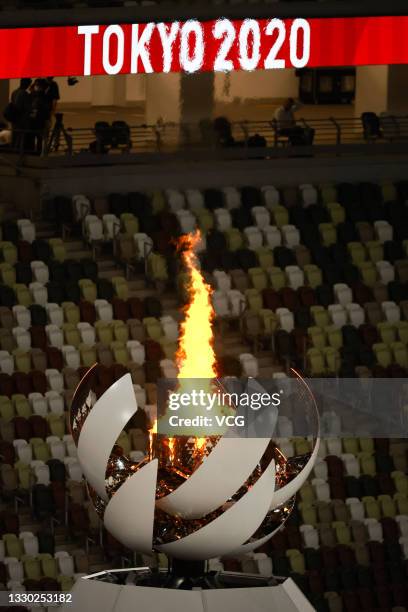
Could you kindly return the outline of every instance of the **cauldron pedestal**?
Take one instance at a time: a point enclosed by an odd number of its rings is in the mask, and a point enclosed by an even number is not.
[[[185,575],[180,575],[182,566],[178,564],[170,570],[152,570],[148,568],[139,568],[105,571],[79,579],[72,590],[72,602],[59,609],[68,612],[85,612],[92,609],[101,612],[275,612],[313,612],[314,609],[291,578],[267,578],[257,575],[226,572],[210,572],[205,574],[200,571],[199,564],[189,563],[189,569]]]

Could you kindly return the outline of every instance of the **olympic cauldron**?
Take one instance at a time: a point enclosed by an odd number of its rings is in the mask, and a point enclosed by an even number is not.
[[[115,442],[138,408],[130,374],[124,375],[98,397],[98,365],[94,365],[84,376],[74,394],[70,416],[72,434],[78,450],[78,456],[94,506],[108,531],[127,548],[147,555],[155,551],[179,560],[200,561],[217,557],[238,556],[253,551],[263,545],[279,530],[291,513],[296,492],[303,484],[312,470],[320,444],[317,438],[311,454],[287,460],[271,437],[231,437],[227,435],[189,436],[169,437],[150,428],[148,448],[143,459],[138,462],[131,460]],[[306,386],[299,376],[297,384]]]

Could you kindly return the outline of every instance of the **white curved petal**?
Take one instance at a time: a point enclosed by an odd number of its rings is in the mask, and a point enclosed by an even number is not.
[[[134,415],[138,408],[130,374],[126,374],[113,384],[107,390],[96,402],[87,416],[80,433],[78,444],[78,458],[86,479],[102,499],[108,500],[105,487],[105,477],[108,460],[113,447],[119,435],[130,418]]]
[[[175,558],[197,560],[203,560],[227,554],[238,547],[244,542],[249,539],[263,521],[268,511],[274,493],[275,479],[275,462],[272,461],[264,473],[250,490],[238,501],[216,519],[199,530],[178,541],[158,546],[159,550]]]
[[[263,455],[271,439],[251,438],[229,438],[223,437],[195,472],[180,487],[170,494],[157,502],[157,506],[171,515],[179,515],[185,518],[200,518],[218,508],[237,492],[253,471]]]
[[[231,552],[223,556],[228,557],[233,557],[238,556],[249,553],[258,548],[264,544],[270,539],[279,531],[282,529],[283,525],[281,525],[268,534],[257,540],[248,543],[243,545]]]
[[[317,438],[313,451],[308,461],[304,467],[295,478],[294,478],[286,485],[275,491],[275,492],[270,509],[271,510],[286,502],[290,498],[297,493],[309,476],[314,466],[317,456],[320,444],[320,438]]]
[[[153,532],[155,500],[158,460],[154,459],[128,479],[114,494],[106,507],[104,515],[104,524],[107,530],[121,543],[132,550],[147,554],[151,553]]]

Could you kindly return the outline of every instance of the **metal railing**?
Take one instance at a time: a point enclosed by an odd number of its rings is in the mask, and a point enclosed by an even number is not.
[[[53,131],[49,138],[44,138],[40,156],[75,156],[85,153],[105,154],[113,155],[121,154],[172,153],[190,150],[207,152],[221,147],[217,141],[217,135],[210,122],[206,124],[192,124],[160,123],[153,125],[140,124],[126,127],[120,134],[120,138],[110,138],[94,128],[66,128],[62,125],[57,134]],[[408,115],[384,115],[379,118],[378,130],[368,130],[360,118],[344,118],[330,117],[318,119],[298,119],[297,126],[314,132],[313,146],[328,153],[331,147],[341,147],[345,145],[408,143]],[[254,145],[253,136],[258,135],[263,138],[267,151],[279,150],[279,155],[291,155],[292,149],[289,138],[280,134],[275,120],[248,120],[232,122],[231,129],[234,145],[226,149],[251,149]],[[35,152],[26,148],[24,143],[33,139],[33,132],[21,131],[13,135],[12,142],[18,144],[1,147],[0,152],[11,151],[21,156]],[[116,128],[111,127],[113,135]]]
[[[378,134],[367,133],[360,118],[339,118],[331,117],[319,119],[298,119],[297,125],[306,129],[315,130],[313,145],[331,145],[379,143],[408,141],[408,116],[390,116],[380,117],[380,128]],[[129,127],[129,134],[130,146],[123,146],[115,148],[109,148],[109,153],[128,152],[136,153],[157,152],[171,152],[182,149],[195,148],[212,148],[217,146],[217,138],[212,126],[205,127],[194,124],[186,124],[165,123],[154,125],[141,124]],[[237,146],[251,146],[251,137],[257,134],[265,139],[267,147],[280,147],[289,145],[287,137],[281,137],[275,120],[269,121],[246,120],[231,123],[232,134]],[[89,151],[90,144],[96,140],[95,130],[91,128],[72,129],[66,130],[72,139],[72,154]]]
[[[370,133],[365,130],[361,119],[356,117],[342,118],[329,117],[320,119],[306,119],[302,118],[297,121],[298,126],[315,130],[314,145],[321,145],[363,144],[377,142],[391,142],[408,140],[408,116],[391,116],[380,117],[380,128],[378,134]],[[281,141],[275,120],[269,121],[243,121],[233,123],[233,136],[238,140],[243,140],[248,145],[248,139],[251,135],[258,134],[266,139],[267,146],[271,147],[279,145]]]

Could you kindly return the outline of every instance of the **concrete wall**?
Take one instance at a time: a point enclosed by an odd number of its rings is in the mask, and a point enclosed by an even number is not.
[[[136,103],[145,103],[147,94],[163,98],[158,105],[162,104],[164,108],[163,114],[177,116],[180,110],[168,108],[176,98],[175,90],[177,77],[171,74],[166,75],[132,75],[81,77],[77,85],[69,88],[65,78],[57,78],[61,93],[61,103],[83,106],[124,106]],[[408,113],[408,65],[399,65],[395,66],[366,66],[356,67],[356,94],[355,113],[357,117],[367,110],[379,113],[385,110],[401,113]],[[272,71],[235,72],[228,75],[217,73],[214,78],[214,96],[216,101],[229,102],[234,100],[257,99],[282,99],[290,96],[297,98],[299,81],[292,69]],[[9,83],[9,92],[17,87],[18,80],[12,79]],[[6,85],[0,100],[5,97]]]
[[[128,103],[144,100],[145,96],[145,86],[143,75],[139,76],[137,75],[133,76],[119,75],[114,76],[102,75],[104,76],[84,77],[80,77],[77,84],[71,87],[67,85],[67,78],[57,78],[56,80],[60,88],[61,104],[66,104],[76,106],[124,106]],[[9,90],[12,91],[18,86],[18,80],[10,80]]]
[[[118,75],[116,76],[100,76],[92,79],[92,106],[126,106],[126,75]]]
[[[395,113],[404,114],[408,114],[408,65],[396,65],[389,67],[388,86],[388,110]]]
[[[159,118],[166,122],[179,122],[180,118],[180,75],[175,72],[170,74],[151,74],[146,77],[146,109],[145,120],[147,124],[155,124]]]
[[[75,86],[71,87],[67,86],[67,79],[56,79],[60,88],[61,104],[71,104],[85,106],[89,106],[92,99],[93,79],[81,78]],[[95,79],[99,79],[101,77],[95,77]]]
[[[138,75],[126,75],[126,103],[144,102],[146,97],[146,87],[147,75],[142,74]]]
[[[33,196],[29,191],[28,183],[32,182],[32,190],[40,189],[46,196],[86,193],[92,196],[105,195],[112,192],[123,192],[162,189],[167,187],[182,188],[197,188],[252,185],[257,186],[272,184],[277,186],[296,185],[307,182],[314,183],[346,181],[350,182],[392,180],[400,180],[407,171],[402,156],[373,156],[369,158],[359,155],[351,155],[344,158],[301,158],[268,160],[232,161],[170,162],[163,164],[148,163],[144,164],[117,166],[88,166],[73,168],[56,168],[52,170],[30,170],[31,178],[13,177],[11,171],[0,165],[0,197],[2,201],[17,202],[21,207],[24,202],[29,202]]]
[[[41,194],[48,190],[45,181],[26,175],[17,176],[14,170],[9,166],[0,164],[0,201],[6,211],[9,210],[19,211],[21,217],[30,217],[32,211],[36,214],[41,210]]]
[[[219,73],[215,75],[215,97],[217,100],[228,101],[238,98],[242,100],[247,99],[266,98],[279,99],[298,96],[299,80],[295,75],[295,70],[289,69],[284,70],[245,72],[234,72],[227,76]],[[229,81],[229,94],[224,91],[226,77]]]
[[[380,113],[387,110],[388,100],[388,66],[362,66],[356,68],[356,87],[355,110],[355,115],[359,116],[366,111]]]
[[[61,103],[82,106],[111,106],[116,105],[120,106],[145,101],[147,91],[154,91],[155,96],[161,95],[164,99],[163,103],[167,105],[165,99],[168,91],[172,90],[175,85],[175,75],[167,75],[127,75],[80,77],[78,83],[73,87],[69,87],[65,78],[56,78],[60,88],[61,98]],[[227,76],[219,73],[214,76],[214,99],[227,102],[236,99],[240,100],[262,98],[269,98],[281,99],[287,97],[298,97],[298,80],[293,69],[274,71],[236,72]],[[18,86],[18,80],[10,80],[10,92]],[[199,87],[189,87],[189,91],[196,91],[199,99]],[[229,80],[229,92],[225,91],[225,78]],[[164,90],[159,94],[159,83]],[[150,80],[155,82],[149,86]],[[195,76],[189,78],[195,80]]]
[[[356,93],[355,112],[356,116],[360,116],[363,111],[370,111],[378,113],[385,111],[403,114],[408,113],[408,65],[394,65],[392,66],[367,66],[357,67],[356,72]]]

